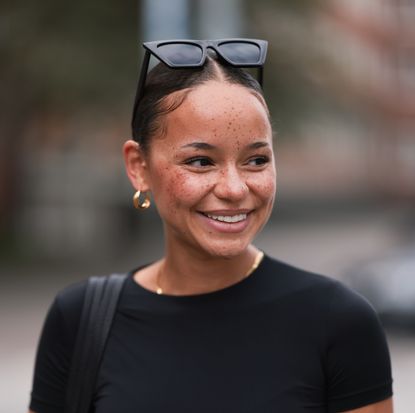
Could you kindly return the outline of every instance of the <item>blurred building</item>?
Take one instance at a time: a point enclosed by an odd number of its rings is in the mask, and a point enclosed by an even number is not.
[[[12,233],[17,251],[34,256],[82,258],[115,254],[136,236],[137,228],[155,218],[155,212],[147,212],[145,218],[134,211],[131,205],[132,190],[124,173],[121,156],[121,143],[130,136],[129,116],[139,64],[140,41],[178,37],[210,38],[233,37],[261,37],[269,40],[269,51],[265,74],[265,94],[272,110],[278,136],[277,143],[278,182],[280,198],[299,204],[304,200],[340,199],[382,195],[391,199],[415,199],[415,29],[415,3],[402,0],[338,0],[302,2],[259,0],[255,3],[244,0],[141,0],[136,15],[136,0],[117,5],[110,0],[91,0],[95,5],[93,11],[80,0],[66,4],[66,13],[51,0],[41,6],[33,4],[22,13],[12,7],[4,19],[16,33],[7,43],[9,57],[0,63],[0,68],[6,79],[0,130],[2,134],[0,157],[0,236],[7,224],[7,236]],[[289,123],[294,126],[287,132]]]
[[[343,127],[343,131],[357,127],[357,135],[362,134],[358,145],[365,154],[366,168],[361,168],[365,173],[360,177],[370,190],[382,195],[415,200],[415,5],[412,0],[332,0],[327,3],[317,22],[321,36],[323,48],[334,66],[323,81],[338,100],[354,109],[353,121]]]

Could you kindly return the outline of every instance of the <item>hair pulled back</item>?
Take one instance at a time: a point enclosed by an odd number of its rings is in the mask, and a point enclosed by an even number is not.
[[[224,80],[229,83],[241,85],[249,89],[263,101],[263,91],[258,82],[248,73],[242,69],[231,66],[219,60],[216,56],[209,53],[205,64],[199,68],[170,68],[162,62],[158,63],[148,74],[143,95],[133,115],[132,122],[132,129],[133,139],[139,143],[144,152],[148,151],[151,139],[164,133],[165,129],[164,117],[179,107],[190,91],[199,85],[211,80]],[[184,93],[172,94],[180,91]]]

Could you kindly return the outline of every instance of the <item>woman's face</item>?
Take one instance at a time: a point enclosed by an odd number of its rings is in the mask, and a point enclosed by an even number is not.
[[[156,137],[151,141],[149,153],[145,157],[144,179],[150,190],[164,225],[168,244],[171,249],[181,245],[211,256],[235,256],[243,253],[255,236],[269,218],[273,206],[276,184],[276,175],[272,141],[272,133],[266,110],[260,100],[244,87],[223,82],[209,81],[191,91],[180,106],[165,117],[166,133],[161,137]]]

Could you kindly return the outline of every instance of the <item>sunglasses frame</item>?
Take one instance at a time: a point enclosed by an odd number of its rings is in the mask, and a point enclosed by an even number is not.
[[[212,49],[216,52],[217,56],[228,64],[234,67],[242,67],[246,68],[253,67],[258,67],[258,81],[261,87],[263,86],[263,67],[266,57],[268,43],[267,40],[243,38],[228,38],[230,39],[208,40],[201,40],[179,39],[144,42],[143,45],[145,53],[141,67],[139,81],[137,87],[133,110],[133,119],[132,123],[134,123],[135,115],[137,107],[144,93],[144,89],[151,55],[153,55],[160,61],[172,69],[187,68],[194,68],[201,67],[205,64],[207,56],[207,49]],[[194,45],[201,49],[202,53],[201,59],[198,63],[176,64],[167,59],[160,50],[160,46],[170,45],[168,44],[181,44]],[[246,63],[235,63],[220,51],[220,46],[228,43],[252,44],[258,47],[260,51],[258,62]]]

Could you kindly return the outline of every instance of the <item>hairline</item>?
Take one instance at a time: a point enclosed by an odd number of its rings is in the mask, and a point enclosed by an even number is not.
[[[261,103],[266,112],[268,120],[271,125],[269,109],[262,94],[251,88],[241,84],[229,81],[230,80],[222,76],[220,79],[208,79],[196,85],[175,91],[167,95],[160,100],[160,105],[166,113],[160,119],[161,122],[160,133],[152,138],[163,137],[167,134],[167,127],[166,116],[179,108],[186,100],[189,94],[194,91],[210,82],[217,82],[237,86],[245,89]]]
[[[152,135],[148,135],[147,143],[143,147],[145,153],[151,146],[151,140],[160,137],[164,137],[167,132],[167,128],[166,115],[179,108],[186,99],[189,93],[195,90],[200,86],[205,85],[209,82],[220,82],[226,84],[238,86],[242,87],[247,90],[253,96],[257,98],[265,110],[272,130],[272,122],[267,104],[265,98],[262,93],[261,89],[257,90],[257,88],[241,82],[235,81],[235,79],[224,70],[224,67],[220,64],[218,60],[210,56],[208,56],[209,63],[213,69],[210,74],[210,76],[202,80],[196,81],[192,85],[175,90],[159,99],[155,107],[159,113],[158,116],[158,127],[156,124]]]

